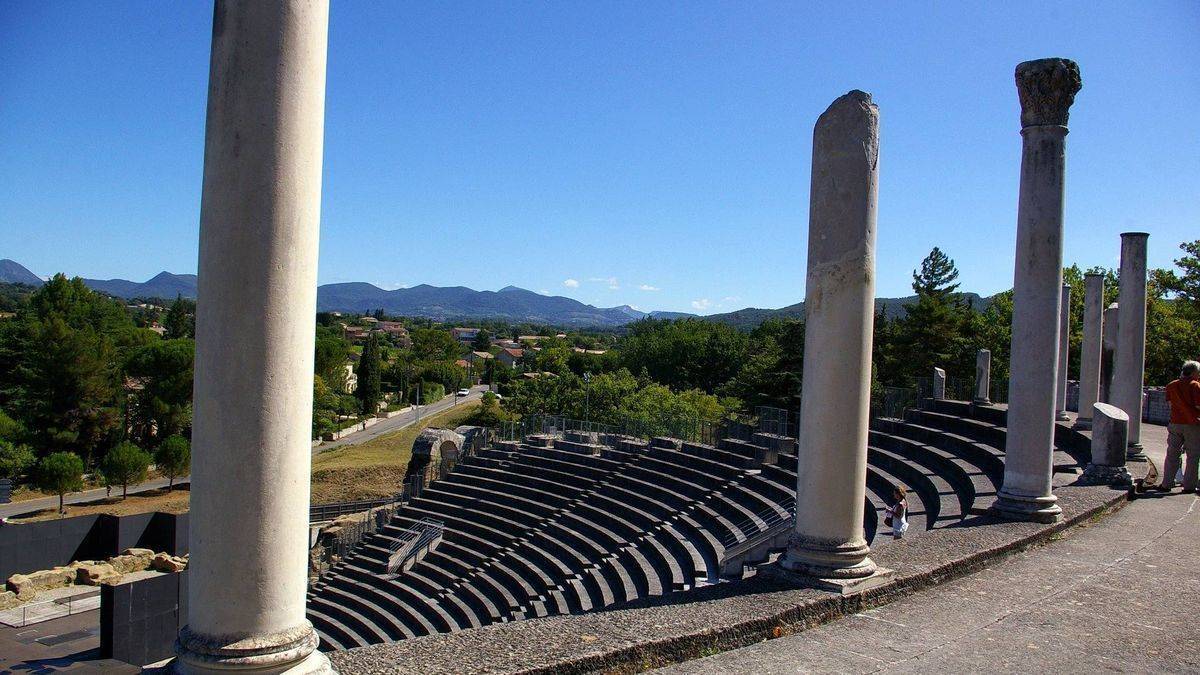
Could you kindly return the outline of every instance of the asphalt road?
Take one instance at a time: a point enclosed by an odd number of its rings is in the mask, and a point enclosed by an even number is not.
[[[8,517],[58,507],[58,496],[46,498],[40,498],[0,505],[0,518]],[[100,500],[107,496],[106,488],[97,488],[66,495],[65,501],[67,505]],[[169,480],[164,478],[150,480],[140,484],[129,487],[128,493],[133,494],[144,491],[167,487]],[[183,477],[175,479],[175,485],[189,482],[190,477]],[[121,491],[120,487],[114,487],[112,491],[113,495],[119,496]]]
[[[344,446],[360,444],[386,434],[394,432],[418,421],[418,414],[416,410],[412,410],[391,418],[383,420],[367,429],[351,434],[335,441],[325,442],[313,448],[313,455]],[[471,388],[471,393],[466,397],[461,397],[456,400],[454,396],[448,396],[435,403],[420,407],[419,414],[422,419],[469,401],[477,400],[489,389],[484,384]]]

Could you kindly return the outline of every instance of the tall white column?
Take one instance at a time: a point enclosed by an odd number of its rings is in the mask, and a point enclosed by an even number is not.
[[[1119,303],[1113,302],[1103,311],[1100,402],[1112,404],[1112,385],[1119,331]]]
[[[863,531],[868,436],[878,182],[878,110],[867,93],[855,90],[835,100],[818,120],[814,130],[806,291],[805,386],[802,393],[797,490],[797,517],[783,567],[817,578],[848,579],[867,577],[876,571]]]
[[[1022,110],[1022,153],[1015,264],[1010,377],[1004,482],[992,509],[1001,517],[1052,523],[1062,517],[1052,490],[1052,467],[1062,270],[1065,146],[1069,109],[1082,83],[1076,63],[1065,59],[1053,58],[1020,63],[1016,69],[1016,82]]]
[[[194,401],[188,624],[180,630],[174,669],[184,673],[249,672],[329,672],[329,661],[316,649],[319,639],[305,615],[307,572],[312,388],[328,11],[328,0],[217,0],[214,15],[201,212]]]
[[[1113,403],[1129,415],[1128,439],[1130,459],[1141,460],[1146,459],[1140,441],[1140,429],[1142,414],[1145,346],[1147,269],[1147,233],[1130,232],[1121,234],[1121,254],[1118,302],[1119,308],[1119,334],[1114,367],[1113,388]]]
[[[1055,420],[1064,421],[1070,420],[1067,411],[1067,389],[1069,362],[1070,308],[1071,287],[1067,284],[1063,284],[1061,291],[1059,322],[1059,335],[1056,396],[1056,411]]]
[[[973,404],[984,406],[991,405],[990,392],[990,377],[991,355],[990,350],[980,348],[977,352],[975,395],[974,393]]]
[[[1092,425],[1093,404],[1099,400],[1104,304],[1104,275],[1093,273],[1085,274],[1084,322],[1081,349],[1081,362],[1079,388],[1078,414],[1075,425],[1077,429],[1090,429]]]

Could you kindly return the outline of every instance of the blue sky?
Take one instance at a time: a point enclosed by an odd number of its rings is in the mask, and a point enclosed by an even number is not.
[[[321,283],[361,280],[387,287],[425,283],[495,290],[509,284],[598,304],[710,313],[748,306],[779,307],[803,299],[812,123],[831,101],[853,87],[871,92],[882,113],[877,284],[880,296],[907,295],[912,270],[935,244],[957,259],[964,289],[987,294],[1011,287],[1020,139],[1013,67],[1024,59],[1063,55],[1080,63],[1084,86],[1072,111],[1068,145],[1066,261],[1115,267],[1122,230],[1149,231],[1151,266],[1169,266],[1181,241],[1200,237],[1200,49],[1200,3],[843,3],[495,3],[339,2],[331,11],[320,273]],[[91,277],[145,279],[160,271],[195,272],[211,8],[206,2],[67,3],[15,0],[0,4],[0,253],[44,275],[59,271]]]

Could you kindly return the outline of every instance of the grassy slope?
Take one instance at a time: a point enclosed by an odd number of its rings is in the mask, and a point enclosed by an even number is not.
[[[415,440],[421,429],[431,426],[452,428],[459,425],[479,407],[479,401],[465,403],[424,419],[420,423],[357,445],[345,446],[313,457],[312,504],[388,497],[399,491]],[[180,489],[169,493],[163,490],[154,490],[121,499],[117,496],[88,503],[67,506],[67,516],[107,513],[125,515],[155,511],[182,513],[188,510],[189,491]],[[58,518],[57,507],[18,520],[23,521],[44,520]],[[113,495],[120,495],[117,487]]]

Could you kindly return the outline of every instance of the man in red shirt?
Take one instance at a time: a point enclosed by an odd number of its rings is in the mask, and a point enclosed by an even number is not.
[[[1171,409],[1166,456],[1159,490],[1172,490],[1179,467],[1181,450],[1186,456],[1182,486],[1184,493],[1196,490],[1198,467],[1200,463],[1200,363],[1188,360],[1183,366],[1180,377],[1166,386],[1165,393]]]

